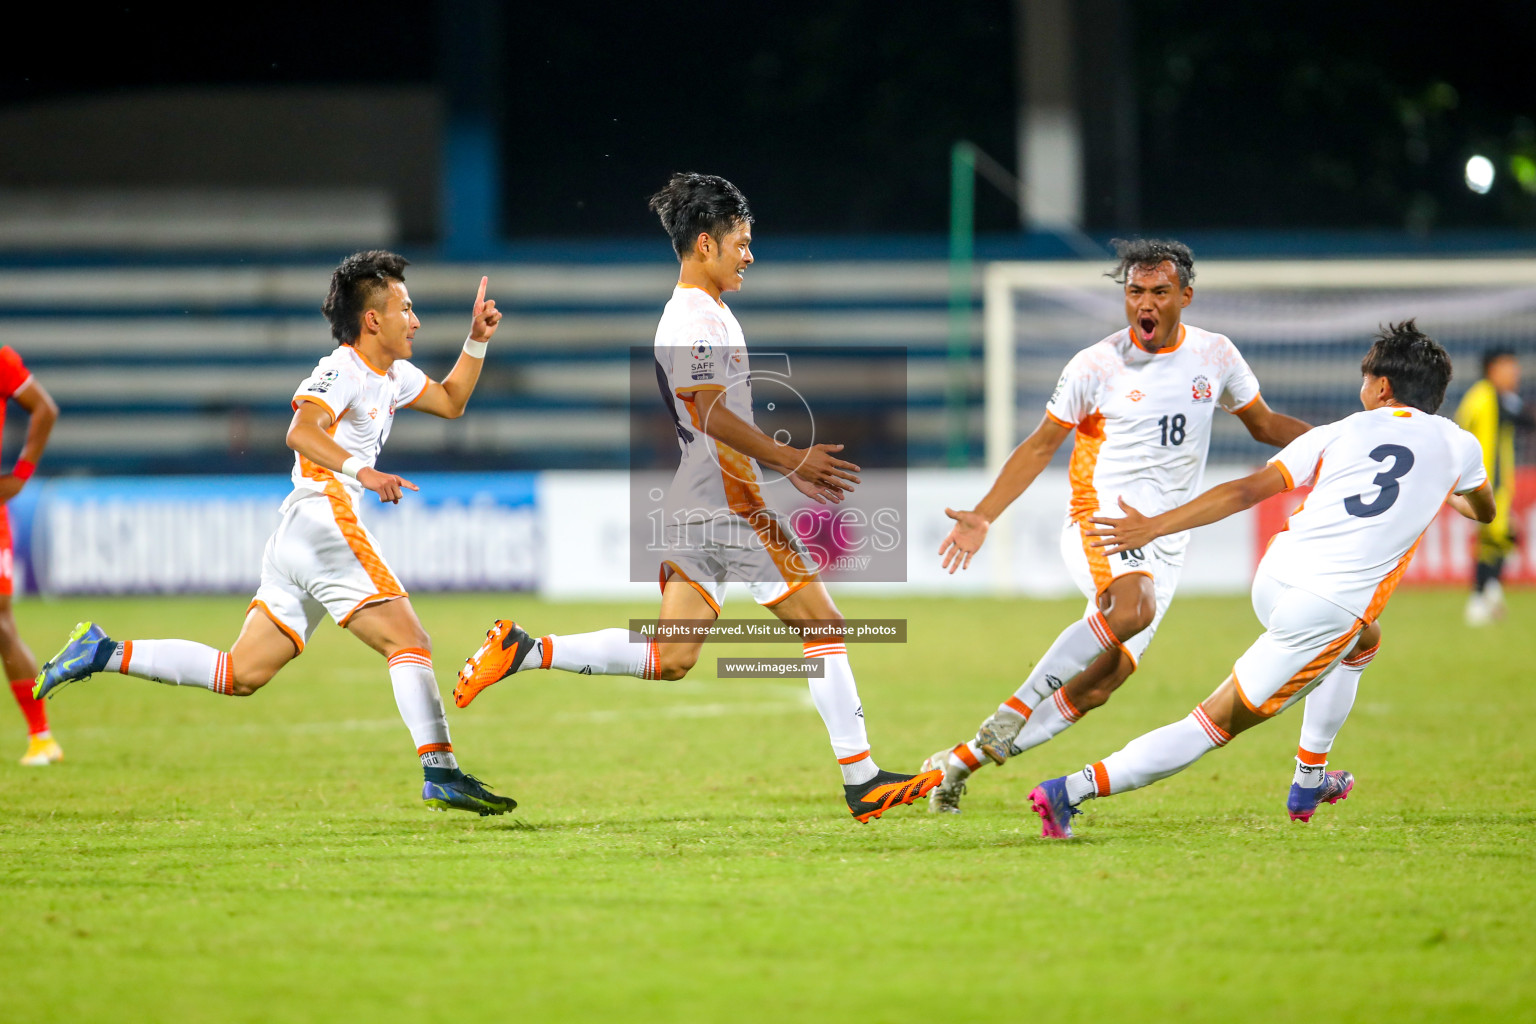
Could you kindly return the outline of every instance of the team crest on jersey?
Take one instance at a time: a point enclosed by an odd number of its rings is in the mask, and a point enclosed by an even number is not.
[[[1049,400],[1051,402],[1057,401],[1067,384],[1067,378],[1065,372],[1058,380]]]
[[[1139,390],[1134,390],[1127,394],[1128,399],[1133,402],[1138,402],[1147,396]]]
[[[1203,375],[1197,375],[1192,382],[1192,394],[1194,403],[1206,403],[1213,400],[1213,388],[1208,379]]]
[[[710,358],[712,354],[712,345],[707,341],[700,340],[693,343],[691,347],[691,355],[694,360],[706,360]]]
[[[308,390],[315,393],[326,393],[339,377],[339,372],[335,369],[327,369],[322,373],[318,379],[311,384]]]

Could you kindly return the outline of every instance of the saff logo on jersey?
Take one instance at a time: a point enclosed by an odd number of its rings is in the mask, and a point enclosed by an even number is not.
[[[1202,375],[1197,375],[1192,382],[1192,395],[1194,403],[1206,403],[1213,400],[1213,388],[1208,379]]]
[[[700,340],[693,343],[691,347],[691,355],[694,360],[706,360],[710,358],[712,354],[712,345],[707,341]]]

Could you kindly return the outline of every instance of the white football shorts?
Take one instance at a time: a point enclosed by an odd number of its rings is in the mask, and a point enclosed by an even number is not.
[[[1252,590],[1253,607],[1266,630],[1236,662],[1233,671],[1241,697],[1250,710],[1265,716],[1273,716],[1304,697],[1350,650],[1364,623],[1354,614],[1317,595],[1276,580],[1262,571],[1255,579]]]
[[[748,517],[724,517],[666,528],[667,557],[661,562],[660,583],[663,589],[674,575],[694,586],[718,615],[723,604],[727,582],[744,582],[753,598],[762,606],[771,607],[817,579],[816,566],[805,546],[791,528],[786,517],[765,508]]]
[[[1104,555],[1102,549],[1094,548],[1078,523],[1068,520],[1064,526],[1061,538],[1061,552],[1072,581],[1087,599],[1086,615],[1099,610],[1097,598],[1114,580],[1127,575],[1141,574],[1149,576],[1153,582],[1156,605],[1154,619],[1148,627],[1121,644],[1138,666],[1173,600],[1182,570],[1182,552],[1174,554],[1160,544],[1161,538],[1146,547],[1111,556]]]
[[[260,585],[250,606],[262,610],[301,650],[326,613],[345,627],[353,614],[371,604],[408,595],[380,553],[375,537],[362,525],[349,502],[339,497],[318,495],[292,503],[264,549]]]

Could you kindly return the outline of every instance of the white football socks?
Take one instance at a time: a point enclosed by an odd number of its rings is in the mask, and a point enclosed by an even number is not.
[[[1209,751],[1228,742],[1231,736],[1212,722],[1202,707],[1197,706],[1191,714],[1182,719],[1133,739],[1121,750],[1067,777],[1066,784],[1069,801],[1075,805],[1087,799],[1138,789],[1182,771]]]
[[[1361,676],[1379,649],[1379,644],[1359,655],[1343,660],[1330,671],[1305,698],[1301,731],[1293,782],[1305,789],[1321,785],[1332,745],[1352,710]]]
[[[121,642],[107,661],[104,671],[113,671],[170,685],[202,687],[216,693],[232,694],[232,678],[228,654],[197,642],[178,639],[156,639]]]
[[[1014,698],[1032,711],[1069,680],[1087,668],[1102,653],[1117,646],[1118,642],[1102,614],[1096,611],[1091,615],[1074,623],[1061,632],[1015,693]],[[999,708],[999,714],[1013,714],[1025,719],[1011,700]]]
[[[457,769],[444,709],[429,652],[420,648],[408,648],[398,651],[388,659],[388,668],[396,703],[402,718],[409,729],[424,767]]]
[[[1077,722],[1083,714],[1071,702],[1064,690],[1057,690],[1049,699],[1036,708],[1024,727],[1011,743],[1015,752],[1023,752],[1048,741]]]
[[[879,770],[870,753],[862,707],[844,643],[840,641],[811,641],[804,644],[804,657],[822,659],[825,673],[821,678],[808,678],[812,699],[827,729],[831,745],[841,767],[844,783],[848,785],[858,785],[873,779]]]
[[[621,628],[610,628],[587,633],[567,635],[547,635],[539,639],[518,670],[549,668],[590,675],[628,675],[646,679],[657,678],[656,668],[657,660],[656,644],[637,633]]]

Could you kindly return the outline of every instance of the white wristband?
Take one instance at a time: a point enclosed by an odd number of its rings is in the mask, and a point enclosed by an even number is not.
[[[352,456],[345,461],[341,469],[342,473],[354,479],[358,479],[358,475],[361,469],[366,468],[366,463],[358,457]]]
[[[488,342],[482,341],[476,341],[471,338],[467,338],[463,347],[463,352],[468,355],[474,358],[483,359],[488,347]]]

